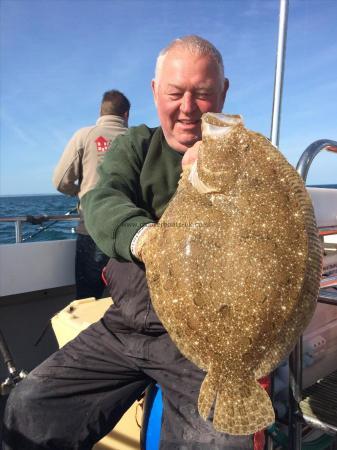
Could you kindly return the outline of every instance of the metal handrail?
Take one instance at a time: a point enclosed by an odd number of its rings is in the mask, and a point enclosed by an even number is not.
[[[278,147],[281,115],[281,109],[283,86],[284,72],[286,48],[288,14],[289,4],[289,0],[280,0],[279,26],[277,50],[276,66],[275,70],[274,89],[273,102],[270,139],[273,145]]]
[[[281,113],[282,96],[283,90],[284,70],[285,64],[286,42],[287,32],[288,16],[289,0],[279,0],[279,20],[278,37],[276,59],[275,76],[274,81],[273,100],[270,137],[271,141],[274,146],[278,147]],[[274,449],[273,440],[269,434],[267,437],[267,449],[270,450]],[[271,378],[271,397],[273,397],[274,386],[273,375]]]
[[[20,216],[0,217],[0,222],[14,222],[18,221],[30,223],[34,224],[38,224],[47,221],[67,221],[76,220],[80,217],[79,216],[78,214],[73,214],[69,215],[50,215],[30,216],[32,215]]]
[[[337,141],[325,139],[321,139],[323,140],[318,140],[309,145],[303,153],[300,158],[296,167],[296,169],[302,177],[304,181],[306,181],[309,168],[310,168],[311,164],[314,159],[322,150],[326,150],[332,152],[337,153]]]
[[[22,235],[22,223],[28,223],[36,225],[40,225],[45,222],[69,221],[78,220],[80,216],[77,214],[72,214],[71,215],[69,211],[67,214],[61,215],[46,215],[34,216],[30,215],[22,216],[0,217],[0,223],[7,223],[11,222],[15,224],[15,242],[19,243],[23,242]]]

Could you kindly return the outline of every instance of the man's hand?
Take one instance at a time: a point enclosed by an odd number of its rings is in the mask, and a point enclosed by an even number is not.
[[[131,243],[131,252],[135,258],[144,263],[144,254],[146,253],[146,249],[151,239],[154,235],[157,225],[155,223],[146,225],[139,230],[134,237]]]
[[[194,161],[196,161],[198,157],[198,152],[201,141],[197,141],[194,145],[187,150],[184,155],[182,161],[182,168],[184,169],[192,165]]]

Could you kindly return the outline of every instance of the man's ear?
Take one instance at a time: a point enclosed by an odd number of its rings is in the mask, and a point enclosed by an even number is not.
[[[153,94],[154,102],[157,108],[157,87],[156,80],[154,79],[152,79],[151,84],[152,92]]]
[[[227,92],[229,88],[229,81],[226,77],[224,80],[223,100],[223,104],[224,104],[226,97]]]

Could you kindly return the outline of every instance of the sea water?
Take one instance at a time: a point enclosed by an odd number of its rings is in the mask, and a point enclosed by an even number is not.
[[[0,196],[0,218],[5,217],[12,217],[32,215],[32,216],[51,215],[63,215],[73,210],[76,214],[77,198],[67,196],[59,194],[53,194],[49,195],[33,195],[11,196]],[[24,242],[44,241],[66,239],[73,239],[76,237],[75,228],[78,220],[71,221],[62,221],[52,222],[48,221],[44,222],[40,225],[32,225],[28,223],[22,223],[22,234]],[[4,223],[0,221],[0,244],[15,243],[15,224],[8,222]]]
[[[63,215],[72,210],[76,209],[78,201],[76,197],[71,197],[60,194],[52,194],[48,195],[32,195],[10,196],[0,196],[0,217],[13,217],[31,215],[35,216],[46,215]],[[68,221],[45,222],[41,225],[32,225],[28,223],[23,223],[22,228],[23,242],[44,241],[66,239],[75,239],[76,235],[75,229],[77,221]],[[14,223],[0,223],[0,244],[15,243],[15,227]],[[316,187],[327,187],[337,189],[337,184],[331,185],[316,185]]]

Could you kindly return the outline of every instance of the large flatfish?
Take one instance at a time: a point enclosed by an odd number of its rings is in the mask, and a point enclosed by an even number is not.
[[[206,113],[202,119],[202,141],[197,162],[181,178],[177,191],[156,227],[152,230],[143,254],[153,306],[172,339],[183,354],[207,373],[200,390],[198,408],[202,417],[206,419],[214,406],[213,426],[217,430],[237,435],[251,434],[266,427],[274,421],[274,412],[268,394],[260,386],[257,380],[262,376],[269,374],[289,353],[312,316],[318,292],[321,272],[321,250],[311,201],[301,178],[279,151],[263,135],[247,130],[244,126],[240,116]]]

